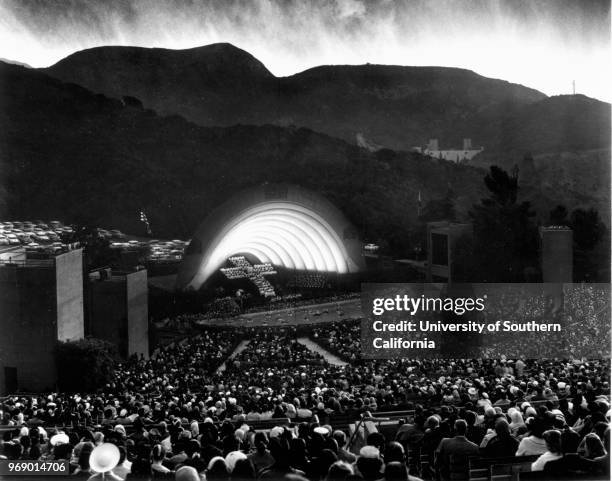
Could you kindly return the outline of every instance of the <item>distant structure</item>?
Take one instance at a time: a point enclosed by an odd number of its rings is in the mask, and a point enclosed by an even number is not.
[[[177,278],[176,287],[180,290],[199,290],[212,275],[225,265],[229,258],[247,257],[262,265],[268,264],[277,269],[333,274],[339,276],[353,274],[361,271],[365,265],[362,253],[362,244],[355,228],[342,212],[318,193],[294,185],[269,183],[249,189],[231,198],[218,208],[200,225],[186,251]],[[265,291],[269,287],[260,282]],[[235,271],[226,271],[230,276]]]
[[[105,340],[115,345],[120,356],[125,359],[134,354],[149,357],[148,306],[148,278],[146,269],[137,269],[129,271],[114,271],[109,268],[94,271],[89,273],[86,294],[86,312],[87,316],[86,335]]]
[[[481,147],[478,149],[474,149],[470,138],[463,138],[463,149],[458,149],[440,150],[438,139],[432,138],[425,148],[419,147],[414,147],[413,151],[419,152],[425,155],[435,158],[450,161],[457,163],[465,163],[470,161],[475,156],[483,151],[485,147]]]
[[[55,254],[28,252],[0,260],[0,308],[1,318],[0,345],[0,395],[17,391],[36,392],[55,390],[57,375],[54,353],[57,341],[77,340],[84,338],[83,269],[82,248],[72,246]]]
[[[460,238],[466,238],[471,239],[473,235],[473,227],[471,223],[454,223],[445,221],[427,223],[427,254],[428,258],[426,276],[427,282],[445,282],[452,283],[454,274],[453,267],[457,243]]]
[[[543,226],[539,228],[540,240],[540,256],[542,275],[542,279],[544,283],[571,283],[573,280],[573,231],[569,227],[563,226]]]

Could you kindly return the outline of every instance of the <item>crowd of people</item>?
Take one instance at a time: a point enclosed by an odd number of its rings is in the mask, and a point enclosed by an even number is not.
[[[322,345],[325,349],[347,361],[354,362],[360,358],[361,352],[361,320],[347,320],[345,321],[339,321],[331,323],[313,326],[311,336],[316,342]]]
[[[497,399],[482,391],[462,403],[442,404],[436,407],[415,403],[411,416],[400,420],[394,433],[390,437],[375,429],[365,435],[362,445],[355,450],[345,431],[323,422],[315,413],[291,410],[303,400],[309,405],[306,395],[290,401],[281,389],[271,399],[276,411],[271,416],[283,419],[266,431],[251,429],[256,420],[246,415],[232,392],[219,402],[209,394],[184,393],[180,395],[162,396],[154,403],[135,389],[133,394],[99,394],[95,396],[71,396],[53,395],[25,398],[11,398],[3,402],[3,422],[6,426],[0,448],[0,456],[9,460],[68,460],[72,476],[94,477],[101,460],[94,460],[96,447],[109,443],[118,447],[120,456],[106,477],[112,480],[169,478],[197,480],[285,479],[294,481],[337,480],[415,480],[417,475],[423,479],[468,480],[470,457],[528,459],[531,471],[543,471],[555,479],[562,475],[606,476],[609,472],[610,430],[610,408],[607,398],[594,392],[564,397],[560,391],[546,401],[538,390],[518,403],[502,393]],[[102,412],[103,418],[98,422],[57,428],[59,418],[46,417],[50,413],[70,414],[75,411]],[[371,402],[359,410],[368,420],[377,408]],[[343,402],[335,407],[342,412]]]
[[[518,324],[534,321],[538,323],[557,323],[562,330],[547,332],[536,331],[528,332],[484,333],[481,343],[481,356],[486,357],[514,356],[519,353],[527,357],[537,358],[548,357],[577,357],[600,358],[609,354],[610,323],[610,286],[601,284],[569,284],[555,288],[553,285],[537,284],[501,285],[488,289],[486,308],[482,314],[483,322],[493,322],[500,320]]]
[[[159,347],[150,359],[134,357],[116,367],[112,379],[96,393],[49,393],[37,396],[12,396],[0,400],[0,430],[3,434],[0,455],[10,459],[70,459],[73,474],[94,475],[89,460],[96,447],[109,442],[119,447],[121,460],[112,470],[116,478],[174,476],[178,479],[265,479],[293,477],[293,481],[346,480],[407,480],[414,476],[445,479],[466,479],[468,456],[490,458],[535,456],[529,463],[532,471],[604,473],[609,462],[610,360],[533,359],[513,358],[368,360],[361,357],[359,321],[349,320],[308,326],[223,328],[205,327],[197,337]],[[338,427],[338,418],[349,422],[388,411],[407,412],[392,436],[373,431],[361,444],[349,444],[347,427]],[[325,357],[326,349],[349,363],[332,363]],[[306,334],[322,349],[309,348],[303,338]],[[263,421],[271,423],[264,431],[251,427]]]

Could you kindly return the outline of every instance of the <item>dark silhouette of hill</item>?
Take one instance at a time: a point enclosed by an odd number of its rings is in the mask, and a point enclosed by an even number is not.
[[[488,149],[480,157],[481,164],[493,157],[497,159],[511,159],[526,152],[534,154],[565,152],[576,152],[610,147],[610,104],[581,95],[564,95],[550,97],[518,107],[508,106],[500,116],[483,121],[480,129],[487,135],[499,135],[497,142],[497,149]]]
[[[164,115],[177,114],[206,126],[222,126],[246,123],[247,116],[241,116],[240,112],[273,89],[275,78],[262,63],[246,52],[229,44],[221,43],[186,50],[150,49],[135,47],[99,47],[77,52],[44,71],[60,79],[81,85],[95,92],[118,98],[128,95],[140,99],[146,107],[151,108]]]
[[[119,99],[129,95],[162,115],[179,115],[202,126],[230,126],[238,124],[292,126],[304,127],[371,149],[386,147],[395,150],[410,150],[413,146],[424,145],[429,138],[438,138],[441,148],[460,147],[464,137],[470,137],[475,147],[484,146],[485,150],[473,159],[472,165],[485,168],[494,163],[510,170],[518,162],[523,183],[528,183],[545,198],[556,198],[563,189],[581,205],[593,202],[604,214],[609,211],[610,129],[610,104],[580,95],[548,97],[538,91],[504,81],[484,77],[465,69],[434,67],[408,67],[377,65],[316,67],[289,77],[277,78],[249,53],[225,43],[184,50],[150,49],[134,47],[101,47],[77,52],[43,71],[58,78]],[[579,182],[567,180],[573,175]]]
[[[46,69],[46,73],[66,81],[77,83],[95,92],[118,98],[127,95],[140,99],[145,106],[164,114],[179,114],[192,121],[204,126],[228,126],[240,123],[258,125],[269,124],[302,126],[355,143],[358,133],[375,144],[394,149],[407,150],[414,146],[423,145],[431,138],[439,138],[443,147],[462,146],[462,137],[471,137],[474,144],[496,151],[503,146],[503,126],[496,119],[505,119],[509,110],[519,116],[510,120],[521,124],[521,108],[545,99],[545,95],[535,90],[501,80],[486,78],[471,71],[457,68],[374,65],[317,67],[289,77],[276,78],[252,55],[229,44],[215,44],[188,50],[151,49],[132,47],[99,47],[75,53]]]
[[[309,129],[271,126],[202,127],[175,115],[164,117],[133,102],[124,102],[91,92],[80,86],[61,82],[38,71],[0,63],[0,91],[4,102],[0,115],[0,169],[2,180],[0,195],[0,215],[4,218],[58,218],[68,221],[120,228],[133,233],[142,232],[138,210],[145,209],[156,237],[188,237],[212,208],[244,188],[266,182],[286,182],[298,184],[322,193],[349,216],[366,239],[385,239],[394,252],[400,253],[415,226],[418,191],[422,192],[423,202],[444,197],[450,185],[457,194],[458,211],[463,213],[484,194],[482,171],[476,168],[435,161],[416,154],[382,150],[374,153]]]
[[[28,68],[32,68],[29,64],[22,62],[10,59],[4,58],[5,57],[0,57],[0,61],[6,63],[10,64],[19,65]]]
[[[177,115],[163,116],[131,99],[120,100],[93,93],[77,84],[65,83],[36,70],[0,62],[0,96],[3,100],[0,118],[0,214],[1,218],[59,218],[66,221],[114,227],[137,233],[142,230],[138,210],[145,209],[157,237],[188,237],[211,210],[234,192],[266,182],[286,182],[301,185],[325,195],[350,217],[365,240],[387,242],[395,255],[408,255],[403,250],[417,233],[417,198],[420,191],[424,206],[454,192],[459,218],[464,218],[469,208],[485,195],[482,169],[435,160],[417,154],[382,149],[374,153],[339,139],[304,128],[271,126],[202,127]],[[560,203],[572,208],[596,206],[605,218],[609,207],[609,150],[587,151],[566,170],[551,166],[551,162],[567,163],[573,154],[524,160],[521,169],[521,198],[531,201],[541,218],[547,218],[549,209]],[[607,188],[594,188],[593,181]],[[588,174],[599,175],[594,181]]]

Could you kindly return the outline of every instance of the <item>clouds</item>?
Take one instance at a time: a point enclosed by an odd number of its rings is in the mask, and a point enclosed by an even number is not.
[[[571,92],[571,80],[576,80],[578,90],[592,96],[609,99],[610,69],[610,10],[608,1],[534,0],[246,0],[173,1],[149,0],[62,0],[5,0],[0,3],[0,56],[26,62],[36,66],[46,66],[77,50],[100,45],[136,45],[152,47],[184,48],[224,41],[230,42],[256,55],[275,75],[288,75],[320,64],[386,63],[408,65],[443,65],[470,68],[482,74],[525,84],[551,94]]]
[[[353,17],[359,17],[363,18],[366,13],[366,5],[362,1],[356,0],[338,0],[336,3],[337,14],[340,19],[343,19]]]

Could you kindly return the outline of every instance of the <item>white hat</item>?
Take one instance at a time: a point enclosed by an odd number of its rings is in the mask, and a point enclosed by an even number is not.
[[[245,459],[247,459],[247,457],[243,452],[239,451],[233,451],[229,453],[228,453],[225,459],[226,464],[228,469],[228,471],[232,472],[238,460]]]
[[[50,445],[55,446],[63,444],[67,444],[69,443],[69,439],[68,435],[62,432],[52,436],[50,440]]]
[[[276,426],[270,430],[269,437],[272,438],[279,437],[284,431],[284,429],[282,427]]]
[[[107,472],[116,467],[120,459],[120,453],[118,448],[114,444],[108,443],[103,443],[92,450],[89,460],[90,466],[92,470],[98,473],[102,473]]]
[[[214,456],[209,462],[207,469],[210,470],[217,461],[221,460],[227,467],[227,464],[225,460],[222,456]]]
[[[319,427],[315,427],[313,431],[318,434],[325,436],[329,434],[329,430],[325,427],[321,426],[317,426]]]
[[[363,458],[379,459],[380,457],[380,453],[379,449],[373,446],[368,445],[363,447],[362,447],[359,452],[359,456]]]

